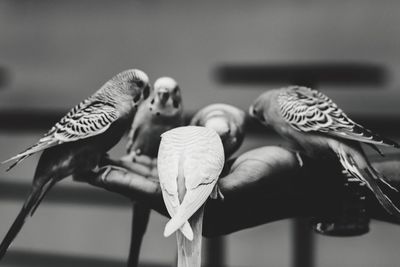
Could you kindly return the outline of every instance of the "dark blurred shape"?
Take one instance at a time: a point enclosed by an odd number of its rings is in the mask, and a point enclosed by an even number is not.
[[[126,265],[125,260],[116,260],[108,258],[103,258],[101,254],[97,257],[76,256],[60,254],[51,254],[44,252],[35,252],[23,250],[10,251],[4,259],[2,263],[7,266],[11,266],[48,267],[46,266],[68,267],[73,266],[78,267],[80,266],[85,267],[89,266],[104,267],[125,267]],[[152,263],[141,264],[142,267],[165,267],[169,265],[164,265]]]
[[[343,179],[343,183],[339,207],[341,210],[338,216],[329,217],[329,216],[314,218],[313,221],[312,227],[314,231],[320,234],[331,236],[357,236],[365,234],[369,232],[369,227],[370,219],[367,210],[367,197],[366,190],[368,190],[365,184],[363,184],[357,179],[348,174],[344,174]]]
[[[309,228],[310,220],[307,218],[295,218],[292,226],[293,232],[293,236],[292,251],[293,249],[292,266],[295,267],[310,267],[315,266],[314,260],[315,260],[314,254],[316,249],[314,248],[315,244],[313,236]]]
[[[118,194],[111,194],[106,191],[82,184],[80,187],[71,187],[55,186],[44,201],[44,204],[50,202],[59,204],[86,205],[119,207],[130,206],[131,202],[126,198],[123,197]],[[0,178],[0,201],[11,200],[23,201],[26,197],[30,190],[30,185],[28,184],[16,182],[8,182]],[[15,180],[21,180],[20,178]]]
[[[225,84],[243,84],[252,85],[279,84],[314,85],[318,85],[322,83],[326,83],[334,85],[342,85],[346,86],[353,85],[362,85],[375,86],[381,89],[387,80],[387,73],[384,67],[377,64],[345,62],[346,63],[317,63],[285,64],[223,64],[217,67],[215,71],[215,76],[218,82]]]
[[[60,118],[66,114],[67,110],[34,110],[12,109],[8,109],[6,110],[0,110],[0,130],[13,131],[38,131],[49,130]]]
[[[0,67],[0,89],[3,89],[10,83],[11,79],[11,75],[9,71],[4,67]]]
[[[204,266],[211,267],[222,267],[226,266],[225,261],[226,263],[225,250],[226,246],[225,245],[225,238],[222,236],[218,236],[220,237],[207,238],[205,244],[205,261]]]

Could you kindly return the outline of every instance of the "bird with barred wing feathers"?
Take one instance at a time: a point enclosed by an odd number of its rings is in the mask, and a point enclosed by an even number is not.
[[[0,245],[0,260],[4,256],[9,246],[21,229],[28,215],[32,216],[38,206],[49,190],[60,180],[70,175],[79,175],[95,168],[106,152],[118,143],[130,125],[138,106],[142,100],[142,95],[150,89],[148,76],[142,71],[137,69],[130,69],[116,75],[91,96],[76,106],[62,118],[35,144],[23,152],[2,163],[16,160],[7,170],[10,170],[26,158],[38,152],[43,151],[38,163],[29,195],[14,222]]]
[[[249,110],[250,115],[266,125],[270,126],[279,134],[291,141],[297,151],[302,152],[312,157],[320,157],[331,158],[336,156],[346,172],[365,183],[377,198],[382,206],[390,213],[400,218],[400,210],[382,190],[383,189],[397,193],[397,190],[388,184],[380,173],[371,165],[360,144],[366,144],[382,154],[376,146],[379,145],[400,148],[399,144],[393,141],[372,132],[352,120],[329,98],[321,92],[306,87],[296,86],[290,87],[267,91],[256,99]]]

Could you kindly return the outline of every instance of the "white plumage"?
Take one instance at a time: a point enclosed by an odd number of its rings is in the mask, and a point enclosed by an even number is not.
[[[203,127],[195,126],[177,127],[176,128],[164,133],[162,137],[158,155],[158,169],[161,188],[164,201],[171,218],[165,228],[164,235],[167,237],[179,229],[188,240],[193,240],[192,245],[179,236],[181,232],[178,232],[178,251],[180,248],[180,244],[185,244],[186,248],[183,254],[187,258],[195,258],[196,260],[177,261],[187,263],[182,266],[200,266],[199,259],[200,250],[198,245],[201,240],[201,223],[194,222],[189,220],[199,209],[200,215],[195,216],[196,220],[202,220],[202,207],[204,203],[213,191],[220,174],[223,168],[225,159],[223,146],[220,138],[214,130]]]

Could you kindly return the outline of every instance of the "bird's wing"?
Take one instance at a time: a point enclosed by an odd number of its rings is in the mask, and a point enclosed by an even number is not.
[[[217,134],[209,128],[207,132],[200,132],[203,136],[202,141],[197,140],[185,148],[184,157],[183,169],[185,180],[186,193],[185,194],[182,202],[179,206],[175,214],[166,226],[164,233],[167,237],[169,235],[181,227],[205,202],[211,193],[219,177],[224,165],[224,152],[221,140]]]
[[[287,123],[297,130],[303,132],[318,132],[341,138],[348,139],[375,145],[384,145],[396,147],[400,147],[398,144],[393,141],[378,135],[351,120],[331,99],[319,91],[304,87],[292,87],[287,90],[282,90],[279,94],[277,100],[280,112]]]
[[[159,178],[163,196],[166,207],[171,217],[175,216],[176,210],[180,203],[179,201],[177,181],[179,164],[179,159],[180,157],[179,152],[176,148],[174,143],[169,141],[169,139],[164,139],[160,144],[157,163]]]
[[[160,183],[160,186],[162,190],[163,199],[168,212],[172,218],[174,217],[180,204],[178,191],[177,180],[179,169],[180,152],[175,145],[177,144],[176,140],[164,139],[161,143],[159,148],[158,155],[157,165]],[[193,239],[193,232],[188,222],[185,222],[180,229],[183,234],[189,239]]]
[[[85,100],[75,107],[69,112],[58,122],[34,145],[15,156],[3,162],[3,163],[15,160],[23,159],[35,153],[59,144],[80,140],[100,134],[106,131],[114,121],[118,120],[119,114],[115,106],[105,102]]]

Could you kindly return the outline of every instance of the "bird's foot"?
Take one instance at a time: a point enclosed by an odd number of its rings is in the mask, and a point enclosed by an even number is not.
[[[127,154],[121,157],[120,160],[124,162],[135,162],[135,156],[131,153],[129,154]]]
[[[97,176],[99,176],[102,182],[105,182],[108,175],[112,170],[116,170],[122,172],[126,174],[127,172],[128,171],[124,168],[117,166],[112,165],[109,165],[101,167],[95,172],[97,172]]]
[[[133,151],[129,153],[122,157],[121,158],[120,160],[126,162],[133,163],[131,162],[136,162],[136,158],[137,156],[136,152]]]
[[[304,163],[301,156],[300,152],[296,152],[296,154],[295,152],[296,158],[300,167],[303,167]]]
[[[217,199],[224,200],[224,197],[218,185],[214,185],[216,186],[214,187],[212,193],[211,191],[210,198],[213,199]]]

